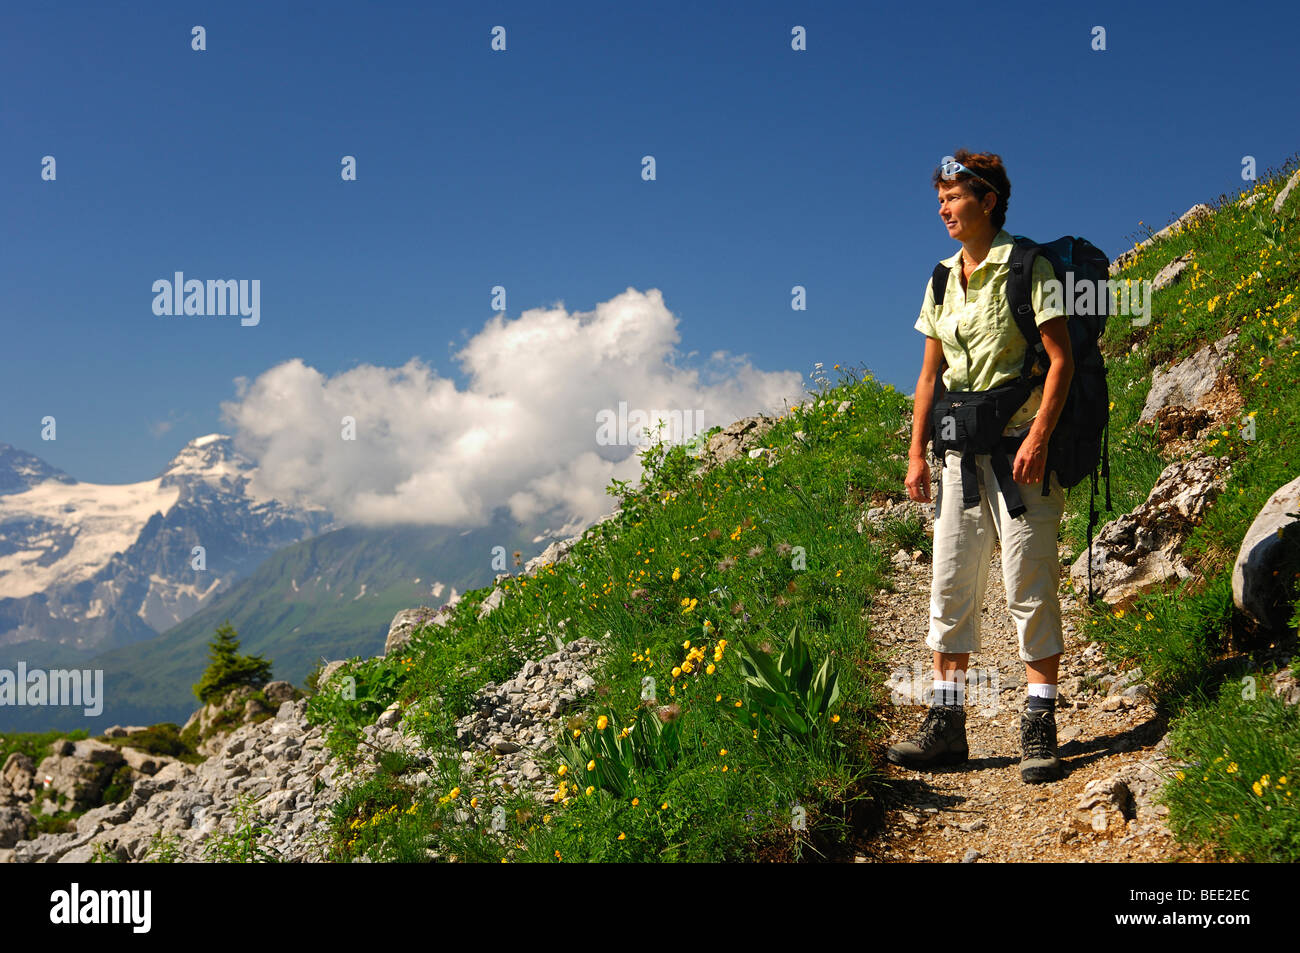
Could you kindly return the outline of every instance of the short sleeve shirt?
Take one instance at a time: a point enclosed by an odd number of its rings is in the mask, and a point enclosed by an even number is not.
[[[969,277],[967,290],[961,285],[962,249],[942,262],[950,267],[942,310],[936,314],[931,285],[927,279],[920,313],[914,327],[926,336],[940,340],[948,366],[942,378],[949,391],[987,390],[1018,379],[1027,344],[1013,317],[1007,298],[1010,252],[1015,242],[1004,228],[997,233],[986,257]],[[1040,256],[1035,259],[1031,280],[1031,299],[1038,327],[1055,318],[1067,317],[1061,309],[1047,306],[1046,282],[1056,277],[1050,262]],[[1023,406],[1011,418],[1003,434],[1014,436],[1027,432],[1042,402],[1043,386],[1036,386]],[[1036,363],[1031,371],[1036,374],[1044,371]]]

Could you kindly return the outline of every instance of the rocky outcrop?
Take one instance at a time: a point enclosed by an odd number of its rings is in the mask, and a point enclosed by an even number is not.
[[[480,605],[476,619],[481,620],[487,616],[501,604],[505,597],[505,590],[499,585],[503,581],[512,577],[508,573],[498,575],[494,581],[494,588]]]
[[[41,761],[35,773],[53,799],[45,804],[57,803],[65,810],[84,810],[98,804],[105,787],[124,760],[122,753],[116,746],[94,739],[86,739],[75,742],[64,740],[55,744],[50,755]]]
[[[1225,368],[1232,355],[1232,347],[1239,335],[1234,331],[1215,342],[1202,347],[1194,355],[1167,368],[1157,368],[1152,375],[1152,383],[1139,422],[1154,420],[1161,409],[1177,405],[1186,408],[1193,408],[1210,393],[1220,372]]]
[[[31,801],[35,792],[35,765],[29,756],[20,752],[14,752],[9,755],[0,771],[0,806],[17,801]]]
[[[757,415],[743,418],[734,422],[709,438],[699,458],[701,464],[693,471],[698,474],[747,454],[750,450],[775,423],[773,419],[764,415]]]
[[[1148,757],[1126,764],[1110,776],[1088,782],[1076,804],[1077,815],[1073,819],[1076,829],[1097,832],[1138,830],[1147,825],[1162,825],[1170,810],[1156,800],[1165,782],[1176,768],[1176,763],[1168,755],[1169,740],[1166,734],[1153,748]]]
[[[1161,474],[1146,500],[1132,511],[1106,524],[1094,540],[1092,550],[1092,583],[1094,591],[1108,603],[1113,605],[1162,585],[1190,577],[1192,572],[1179,555],[1192,529],[1201,523],[1208,508],[1224,487],[1227,470],[1224,460],[1201,453],[1188,460],[1170,464]],[[1088,585],[1088,553],[1085,549],[1069,570],[1075,591],[1086,592]]]
[[[301,693],[289,683],[284,681],[272,681],[257,689],[246,685],[233,688],[218,700],[207,703],[192,714],[183,727],[182,733],[197,724],[199,739],[197,750],[200,755],[208,756],[220,750],[224,736],[239,725],[265,720],[273,716],[284,701],[296,699]]]
[[[35,820],[27,806],[20,804],[0,807],[0,849],[12,848],[20,841],[26,838]]]
[[[162,768],[176,760],[170,757],[152,754],[129,747],[122,747],[120,751],[125,761],[136,774],[148,776],[156,775]]]
[[[1169,225],[1139,243],[1135,247],[1120,254],[1110,265],[1110,274],[1115,275],[1135,259],[1142,250],[1157,241],[1170,236],[1176,232],[1189,226],[1196,221],[1211,213],[1212,209],[1207,205],[1198,203]]]
[[[1300,170],[1297,170],[1289,179],[1276,198],[1272,207],[1273,214],[1279,214],[1292,192],[1300,182]]]
[[[320,730],[305,723],[305,700],[283,702],[272,720],[242,725],[223,737],[220,752],[195,767],[173,760],[154,775],[137,780],[125,801],[90,809],[77,820],[75,833],[41,835],[13,846],[12,860],[31,862],[85,862],[98,855],[138,862],[167,847],[180,862],[210,859],[211,846],[240,826],[237,810],[244,798],[250,803],[252,822],[270,829],[258,842],[269,855],[281,860],[318,860],[327,806],[337,794],[330,782],[333,774]]]
[[[93,808],[78,818],[75,831],[21,840],[32,820],[19,809],[0,809],[0,846],[11,860],[22,862],[84,862],[98,856],[125,861],[145,861],[167,849],[179,862],[215,859],[214,847],[248,822],[268,829],[257,841],[268,857],[285,861],[318,861],[326,858],[330,808],[341,792],[373,771],[373,760],[365,759],[352,771],[330,760],[320,729],[305,722],[306,700],[284,701],[272,720],[242,725],[222,738],[220,750],[196,767],[173,760],[151,777],[138,779],[125,801]],[[550,756],[568,710],[595,687],[586,665],[601,650],[595,641],[584,638],[565,643],[558,651],[527,663],[503,685],[487,684],[473,699],[473,712],[456,723],[465,800],[503,786],[533,792],[538,801],[550,796],[550,786],[540,763]],[[404,751],[428,766],[436,754],[422,750],[417,734],[396,705],[363,731],[366,752]],[[427,771],[418,771],[408,779],[418,786],[434,783]],[[252,811],[244,820],[240,810]]]
[[[426,607],[400,610],[392,620],[387,636],[383,654],[386,656],[406,647],[417,630],[426,625],[444,626],[451,614],[449,606],[436,611]]]
[[[270,681],[262,687],[261,691],[267,702],[274,710],[278,711],[279,707],[286,701],[296,700],[300,693],[291,683],[282,680]]]
[[[1246,534],[1234,563],[1232,579],[1234,601],[1238,609],[1265,627],[1280,634],[1287,629],[1296,595],[1295,569],[1300,563],[1300,476],[1274,492],[1256,516]]]
[[[1271,682],[1271,690],[1273,695],[1287,705],[1300,705],[1300,680],[1293,669],[1288,668],[1275,673]]]
[[[554,739],[564,727],[560,720],[596,687],[587,669],[589,661],[601,652],[597,642],[585,637],[566,643],[560,650],[535,661],[528,661],[514,677],[498,686],[489,682],[474,698],[474,711],[457,721],[456,738],[464,747],[460,755],[467,780],[474,774],[474,764],[490,754],[493,767],[487,783],[490,788],[508,784],[511,788],[539,791],[545,780],[539,762],[554,753]]]
[[[1190,251],[1174,259],[1161,269],[1152,280],[1151,292],[1159,291],[1177,282],[1194,256],[1194,252]]]

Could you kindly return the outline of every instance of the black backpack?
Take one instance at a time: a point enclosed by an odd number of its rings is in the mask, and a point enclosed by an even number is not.
[[[1042,369],[1051,366],[1034,318],[1030,292],[1031,277],[1036,256],[1046,257],[1064,291],[1075,290],[1064,302],[1075,369],[1063,409],[1050,439],[1041,495],[1050,495],[1050,476],[1054,472],[1062,488],[1070,489],[1091,474],[1088,531],[1088,602],[1092,602],[1092,532],[1100,513],[1093,508],[1098,486],[1097,463],[1106,482],[1106,510],[1112,511],[1108,452],[1109,397],[1104,360],[1098,347],[1111,308],[1108,294],[1109,258],[1085,238],[1065,236],[1041,246],[1025,236],[1013,235],[1007,291],[1011,312],[1027,344],[1019,380],[983,394],[998,395],[997,410],[980,414],[985,443],[975,452],[988,452],[995,444],[1014,452],[1022,438],[999,438],[1009,416],[1022,405],[1029,391],[1046,376],[1031,377],[1031,370],[1036,361]],[[973,445],[964,433],[961,441],[941,441],[939,423],[945,413],[978,395],[970,391],[945,395],[941,374],[935,381],[934,451],[942,466],[946,449],[963,449]],[[949,268],[940,262],[932,274],[933,297],[937,314],[944,300]],[[1021,501],[1008,475],[997,473],[1009,503]],[[1007,469],[1004,458],[994,453],[995,470]],[[1082,296],[1088,286],[1095,290],[1090,305]],[[1023,510],[1022,505],[1011,508],[1013,517]]]

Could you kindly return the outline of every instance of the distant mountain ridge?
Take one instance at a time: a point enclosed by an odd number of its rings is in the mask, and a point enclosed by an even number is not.
[[[439,607],[466,591],[490,585],[496,574],[492,561],[493,547],[502,546],[511,557],[508,569],[517,572],[512,553],[521,552],[520,564],[543,550],[552,537],[516,522],[502,506],[488,525],[470,530],[424,526],[340,529],[293,544],[267,558],[257,569],[177,626],[152,639],[115,648],[78,662],[77,667],[104,670],[104,706],[101,716],[87,719],[80,708],[0,708],[0,731],[99,730],[114,723],[147,724],[163,721],[182,723],[198,704],[191,690],[207,665],[207,646],[219,624],[229,620],[241,638],[240,652],[262,654],[272,662],[275,678],[299,683],[320,660],[381,654],[391,619],[401,610],[420,605]]]
[[[332,528],[334,519],[325,509],[290,505],[257,489],[257,466],[235,450],[230,436],[211,434],[188,442],[157,478],[133,484],[109,485],[82,483],[25,451],[0,443],[0,667],[16,656],[72,657],[152,638],[177,624],[246,575],[275,550]],[[202,547],[203,569],[194,568],[195,547]]]
[[[24,491],[38,484],[53,480],[64,483],[76,483],[75,479],[36,456],[6,443],[0,443],[0,496]]]

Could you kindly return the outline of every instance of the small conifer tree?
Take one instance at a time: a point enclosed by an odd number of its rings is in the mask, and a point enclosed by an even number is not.
[[[259,687],[271,679],[271,663],[259,655],[238,655],[240,643],[236,632],[227,619],[216,631],[214,638],[209,644],[209,665],[198,683],[193,686],[194,692],[201,702],[205,704],[220,698],[234,688],[244,685]]]

